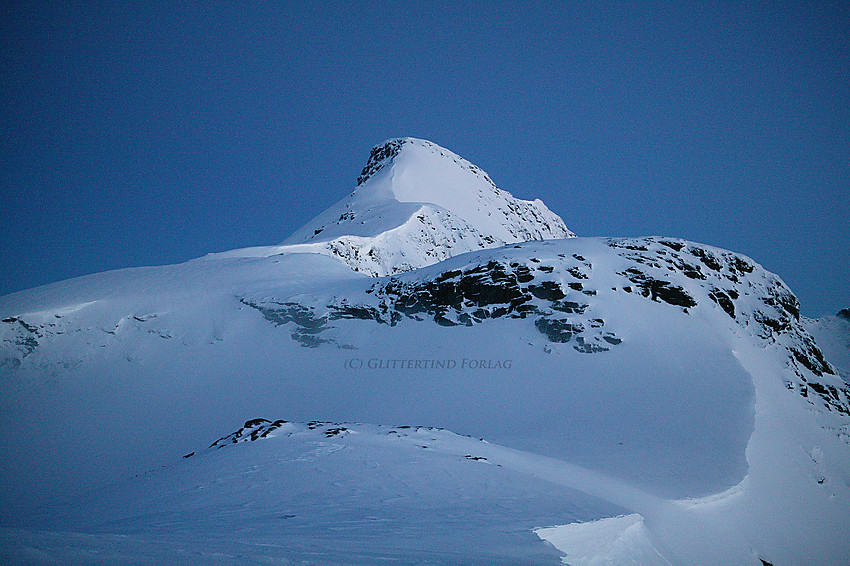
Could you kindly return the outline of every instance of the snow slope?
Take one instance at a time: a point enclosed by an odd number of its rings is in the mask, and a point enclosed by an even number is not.
[[[494,188],[477,168],[426,141],[400,140],[376,148],[354,194],[340,203],[359,217],[328,225],[321,215],[284,245],[211,255],[181,265],[113,271],[0,297],[0,421],[4,434],[0,558],[11,563],[248,563],[369,564],[390,559],[407,563],[654,564],[843,564],[850,553],[850,392],[841,374],[835,322],[801,319],[797,299],[782,281],[746,256],[673,238],[562,238],[510,204],[512,197]],[[415,203],[465,221],[493,241],[431,249],[406,235]],[[327,245],[353,237],[398,248],[381,264],[332,253]],[[543,219],[545,206],[526,203]],[[259,415],[292,422],[254,420]]]

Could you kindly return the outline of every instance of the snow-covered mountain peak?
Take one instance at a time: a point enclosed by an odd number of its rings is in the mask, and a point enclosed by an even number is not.
[[[423,174],[428,170],[432,170],[460,169],[487,182],[497,192],[496,186],[485,172],[473,164],[454,153],[429,141],[407,137],[390,139],[372,148],[369,158],[358,179],[358,187],[362,186],[385,167],[396,165],[415,174]],[[396,197],[402,202],[411,200],[428,201],[458,198],[472,186],[464,187],[455,194],[442,194],[445,188],[442,184],[427,185],[423,183],[417,183],[414,178],[411,184],[397,183],[392,186]],[[415,194],[398,194],[413,189],[418,189]]]
[[[412,138],[390,139],[373,148],[354,191],[293,234],[284,244],[298,247],[297,251],[313,251],[339,258],[353,269],[370,275],[379,276],[403,272],[433,264],[458,254],[517,242],[574,237],[560,217],[550,211],[540,200],[528,201],[521,200],[498,188],[483,170],[452,152],[428,141]]]

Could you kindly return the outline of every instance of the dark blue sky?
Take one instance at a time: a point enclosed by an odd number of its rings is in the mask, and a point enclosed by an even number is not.
[[[181,262],[214,251],[280,242],[299,226],[350,191],[372,145],[392,136],[421,136],[453,150],[488,171],[499,186],[522,198],[540,198],[579,235],[663,235],[683,237],[745,253],[784,278],[802,300],[804,314],[819,316],[850,306],[848,255],[850,247],[850,16],[847,2],[682,3],[490,3],[482,6],[435,2],[293,3],[251,1],[171,5],[113,2],[53,3],[41,1],[2,7],[2,104],[0,294],[88,273],[123,267]]]

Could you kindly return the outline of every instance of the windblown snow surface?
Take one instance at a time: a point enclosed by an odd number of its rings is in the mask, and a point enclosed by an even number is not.
[[[850,551],[850,417],[846,365],[850,333],[842,316],[813,321],[799,316],[799,302],[781,280],[744,255],[672,238],[576,238],[542,203],[514,200],[477,167],[429,142],[407,138],[376,146],[354,192],[281,245],[215,254],[179,265],[114,271],[71,280],[0,298],[0,371],[3,474],[0,561],[11,564],[753,564],[846,564]]]

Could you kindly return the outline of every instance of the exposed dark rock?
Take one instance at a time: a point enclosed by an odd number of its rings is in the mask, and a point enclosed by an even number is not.
[[[528,290],[536,297],[543,300],[556,301],[565,297],[565,295],[556,281],[543,281],[539,284],[528,286]]]
[[[320,346],[322,344],[327,344],[332,342],[330,340],[322,338],[302,329],[298,329],[291,334],[292,338],[297,341],[303,346],[313,348]]]
[[[268,320],[278,326],[293,322],[302,328],[301,332],[305,334],[316,334],[328,329],[326,325],[328,320],[328,316],[316,317],[312,309],[295,302],[275,303],[263,305],[249,301],[241,298],[240,302],[258,311]]]
[[[692,247],[687,250],[698,259],[707,267],[716,272],[720,272],[722,268],[722,264],[720,262],[713,254],[702,248],[696,247]]]
[[[773,294],[778,305],[790,315],[795,321],[799,320],[800,310],[800,304],[798,299],[790,291],[782,290],[776,290]]]
[[[829,364],[826,360],[821,350],[813,343],[808,342],[801,345],[800,349],[794,348],[790,348],[792,355],[797,361],[816,375],[820,377],[824,374],[834,374]]]
[[[349,429],[343,426],[337,426],[339,427],[330,428],[325,431],[325,436],[328,438],[335,436],[344,434],[349,432]]]
[[[344,305],[338,308],[330,310],[328,314],[317,316],[312,308],[293,302],[272,302],[261,304],[250,301],[243,298],[240,302],[260,312],[262,316],[277,326],[295,322],[295,327],[291,332],[291,337],[305,347],[315,348],[323,344],[336,343],[335,341],[323,338],[319,335],[332,327],[327,325],[329,320],[344,318],[357,318],[361,316],[384,323],[388,322],[380,318],[375,311]],[[345,345],[336,344],[341,348],[346,348]]]
[[[518,265],[514,268],[514,272],[519,283],[527,283],[535,279],[530,270],[527,266],[523,265]]]
[[[434,315],[434,320],[438,325],[443,326],[457,326],[457,323],[445,317],[443,313],[438,313]]]
[[[808,382],[807,386],[820,397],[827,409],[850,416],[850,407],[848,407],[848,397],[850,393],[847,388],[844,388],[843,393],[837,388],[831,385],[827,385],[814,382]]]
[[[571,275],[577,279],[588,279],[588,276],[579,269],[576,267],[572,267],[567,270]]]
[[[677,242],[666,240],[659,240],[658,243],[668,247],[678,252],[682,250],[686,245],[682,242]]]
[[[650,250],[646,246],[641,244],[634,240],[629,240],[609,239],[606,243],[609,247],[617,249],[624,249],[634,251],[641,251],[645,252]]]
[[[602,338],[610,344],[614,345],[618,345],[622,343],[622,340],[612,333],[608,332],[603,334]]]
[[[582,337],[580,336],[576,338],[577,345],[576,343],[573,347],[574,349],[582,353],[595,353],[608,351],[609,349],[605,347],[587,341]]]
[[[689,263],[682,260],[678,260],[673,263],[671,270],[680,272],[690,279],[705,280],[706,276],[702,272],[700,266]]]
[[[635,268],[629,268],[624,272],[620,273],[637,286],[643,296],[649,298],[654,301],[662,301],[669,304],[686,308],[696,306],[697,303],[682,287],[673,285],[669,282],[656,279]]]
[[[218,448],[244,441],[255,441],[261,438],[265,438],[273,431],[279,428],[288,421],[282,420],[277,420],[273,422],[262,418],[258,418],[247,421],[241,428],[234,432],[219,439],[210,446],[210,448]],[[190,457],[193,453],[183,457]]]
[[[360,186],[381,169],[393,158],[399,153],[404,143],[404,140],[391,140],[383,145],[372,148],[369,158],[358,179],[358,186]]]
[[[358,305],[349,305],[345,303],[333,307],[329,312],[328,316],[330,320],[348,319],[371,320],[383,324],[395,325],[401,318],[401,314],[397,312],[392,312],[382,311],[374,307]]]
[[[731,318],[735,318],[735,309],[730,294],[717,289],[712,289],[709,293],[709,297],[723,309]],[[733,292],[735,294],[736,298],[738,294]]]
[[[783,317],[774,318],[767,315],[760,311],[754,311],[753,316],[754,320],[762,326],[762,331],[758,333],[762,338],[766,338],[770,337],[772,333],[782,333],[789,329],[791,322],[789,318]]]
[[[564,301],[563,300],[554,302],[549,306],[554,310],[569,314],[583,314],[589,305],[587,304],[583,304],[571,301]]]
[[[17,347],[20,357],[9,357],[3,359],[1,365],[10,365],[13,367],[19,367],[22,360],[34,352],[40,344],[39,339],[44,336],[44,326],[38,326],[30,324],[18,317],[9,317],[2,320],[2,322],[10,325],[11,332],[11,336],[2,340]],[[51,323],[46,326],[53,326]]]
[[[546,336],[549,341],[559,343],[565,343],[570,341],[574,334],[582,332],[584,329],[582,325],[572,323],[567,321],[555,319],[548,319],[543,316],[535,320],[535,325],[540,332]]]
[[[755,267],[747,261],[739,256],[735,255],[731,255],[729,258],[729,262],[732,270],[737,272],[739,274],[748,274],[754,271]]]

